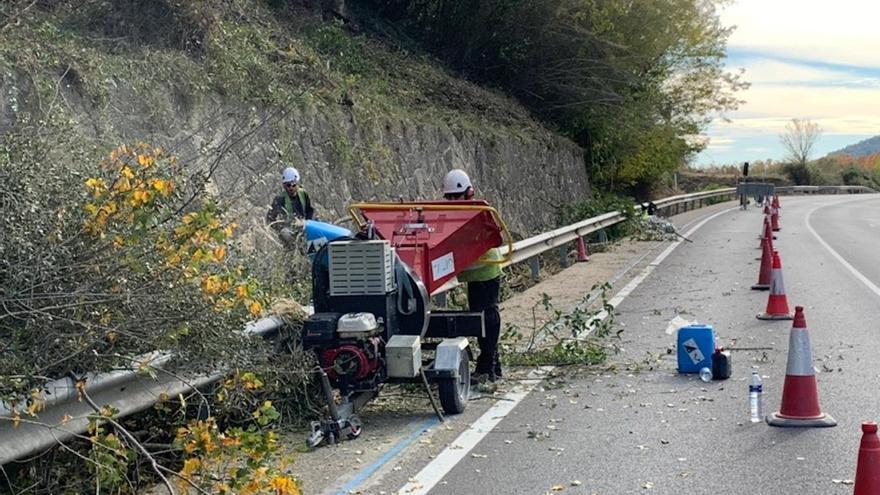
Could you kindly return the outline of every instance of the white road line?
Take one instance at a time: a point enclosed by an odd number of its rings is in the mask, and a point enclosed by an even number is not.
[[[399,495],[426,495],[438,483],[511,411],[518,405],[541,380],[533,371],[526,380],[486,411],[483,415],[406,484],[395,493]],[[659,255],[636,277],[624,286],[608,303],[615,308],[667,257],[684,241],[679,240],[673,243]],[[721,211],[706,218],[689,230],[683,237],[688,237],[709,221],[723,214],[740,209],[736,207]],[[604,310],[591,319],[590,324],[604,319],[609,315]],[[546,374],[554,367],[542,367],[539,372]]]
[[[856,277],[860,281],[879,297],[880,297],[880,288],[861,273],[849,263],[836,251],[820,237],[820,236],[813,228],[810,222],[812,214],[819,209],[829,206],[833,206],[841,203],[837,203],[832,205],[823,205],[815,207],[806,215],[805,222],[807,228],[813,235],[829,252],[836,259]]]
[[[398,491],[398,495],[425,495],[459,462],[518,404],[525,398],[534,387],[542,381],[544,375],[552,371],[553,367],[549,366],[532,371],[529,375],[529,379],[523,381],[496,403],[423,469],[409,482]]]

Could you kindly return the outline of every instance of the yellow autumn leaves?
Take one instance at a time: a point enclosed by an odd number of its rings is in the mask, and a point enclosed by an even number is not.
[[[29,417],[36,418],[38,413],[44,409],[47,404],[40,389],[32,389],[24,405],[24,411]],[[14,427],[18,427],[22,420],[22,413],[14,405],[11,410],[12,412],[12,422]]]
[[[178,429],[174,443],[185,455],[183,465],[178,474],[182,478],[179,484],[181,491],[186,493],[190,482],[198,483],[200,489],[219,494],[265,495],[301,495],[296,480],[284,473],[288,463],[284,458],[278,459],[276,455],[278,444],[277,433],[270,431],[266,432],[256,428],[232,428],[222,433],[212,417],[205,420],[196,421]],[[260,418],[277,419],[278,414],[270,401],[266,401],[254,413],[254,418],[261,424]]]
[[[103,177],[91,177],[84,182],[94,201],[85,204],[85,209],[89,216],[84,223],[85,230],[92,235],[100,235],[107,229],[110,222],[132,223],[143,217],[144,210],[154,210],[161,207],[160,200],[169,199],[175,188],[175,182],[170,176],[171,171],[157,165],[164,156],[160,148],[151,148],[144,143],[139,143],[133,147],[123,145],[112,151],[109,158],[102,165],[102,169],[111,177],[109,181]],[[166,162],[173,162],[169,157]]]
[[[165,270],[175,270],[185,280],[195,282],[213,307],[220,312],[241,308],[252,316],[258,316],[263,312],[262,292],[254,281],[244,277],[242,268],[231,269],[227,265],[227,244],[231,241],[236,225],[222,220],[219,206],[207,199],[198,210],[181,214],[180,210],[192,208],[174,196],[178,181],[175,157],[166,155],[162,150],[140,142],[133,146],[122,145],[112,151],[102,165],[104,177],[89,177],[84,184],[91,198],[83,207],[88,216],[84,221],[84,231],[99,239],[109,237],[114,248],[122,250],[137,246],[147,249],[151,244],[160,257]]]

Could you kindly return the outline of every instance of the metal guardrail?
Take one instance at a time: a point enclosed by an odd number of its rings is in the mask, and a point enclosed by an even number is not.
[[[79,400],[79,393],[74,378],[63,378],[48,383],[38,398],[42,405],[37,418],[32,418],[19,408],[20,422],[16,425],[14,412],[5,404],[0,404],[0,465],[36,454],[60,442],[69,440],[88,430],[89,416],[96,413],[86,402]],[[80,378],[86,382],[85,390],[97,405],[111,404],[119,410],[118,417],[122,417],[145,410],[165,398],[177,396],[218,381],[226,374],[222,371],[206,374],[192,374],[183,376],[164,370],[165,366],[173,357],[171,353],[157,351],[140,356],[132,360],[129,369],[97,374],[92,373]],[[278,330],[283,324],[283,319],[273,315],[247,325],[243,332],[250,335],[267,336]]]
[[[622,212],[614,211],[567,226],[563,227],[514,243],[512,256],[510,262],[506,266],[527,260],[548,250],[575,240],[578,238],[625,221],[626,217]]]
[[[86,403],[80,400],[75,381],[70,377],[49,382],[39,398],[44,404],[36,419],[19,410],[19,421],[15,420],[15,412],[4,404],[0,404],[0,465],[36,454],[56,444],[80,435],[87,430],[89,418],[94,412]],[[205,374],[177,375],[163,368],[174,356],[163,352],[153,352],[132,360],[130,369],[98,374],[90,374],[85,377],[85,390],[98,405],[111,404],[119,410],[118,418],[145,410],[167,397],[176,397],[219,380],[225,375],[224,371]],[[525,261],[549,250],[625,220],[624,213],[614,211],[513,243],[511,264]],[[668,212],[692,209],[713,198],[733,197],[736,189],[730,188],[671,197],[653,202],[657,207]],[[285,325],[279,316],[271,316],[249,324],[243,332],[253,335],[267,336]],[[448,289],[444,286],[438,293]]]
[[[864,194],[877,193],[877,191],[865,186],[781,186],[776,188],[776,193],[789,194]]]
[[[725,188],[714,190],[675,196],[659,200],[654,202],[657,207],[667,212],[667,214],[677,214],[692,209],[701,207],[705,204],[710,204],[710,201],[717,202],[727,199],[734,199],[736,192],[736,188]]]

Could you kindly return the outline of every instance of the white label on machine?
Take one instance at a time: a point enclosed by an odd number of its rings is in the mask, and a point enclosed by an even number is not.
[[[682,344],[686,352],[692,360],[694,364],[696,364],[704,360],[705,357],[699,348],[693,337],[683,342]]]
[[[437,280],[454,272],[454,260],[453,253],[450,252],[435,259],[431,262],[433,280]]]

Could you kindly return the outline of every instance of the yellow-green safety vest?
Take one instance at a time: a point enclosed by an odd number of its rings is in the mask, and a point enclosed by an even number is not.
[[[502,275],[502,270],[501,265],[496,263],[485,263],[478,260],[468,267],[458,275],[459,282],[482,282],[494,279]],[[492,248],[482,255],[480,259],[499,260],[503,259],[499,248]]]

